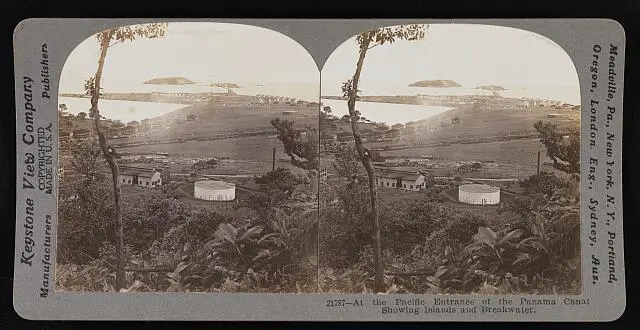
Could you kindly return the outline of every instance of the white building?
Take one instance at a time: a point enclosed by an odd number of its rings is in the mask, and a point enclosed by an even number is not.
[[[418,191],[426,188],[425,178],[417,169],[403,168],[378,168],[376,171],[376,185],[383,187],[394,188],[409,191]]]
[[[500,190],[499,188],[483,184],[466,184],[459,186],[459,195],[458,197],[459,201],[467,204],[480,205],[494,205],[500,203]]]
[[[206,200],[211,201],[231,201],[235,199],[235,184],[225,182],[221,181],[209,180],[203,180],[195,183],[194,188],[194,197],[198,199]]]
[[[121,166],[120,169],[119,182],[122,184],[132,185],[136,185],[142,187],[154,187],[161,186],[162,184],[161,172],[153,168],[132,167],[126,166]]]

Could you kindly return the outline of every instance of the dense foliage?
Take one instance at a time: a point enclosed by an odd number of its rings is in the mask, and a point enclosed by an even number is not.
[[[269,189],[276,189],[289,195],[293,192],[295,186],[305,183],[305,180],[296,176],[288,169],[280,167],[276,169],[256,178],[255,181],[258,184],[265,185]]]
[[[255,194],[250,196],[248,205],[259,211],[246,218],[228,217],[210,209],[194,207],[177,198],[176,189],[179,183],[170,183],[159,189],[125,200],[123,207],[126,256],[127,260],[126,277],[127,291],[201,291],[312,292],[316,289],[318,212],[290,191],[293,186],[305,181],[292,175],[288,170],[279,169],[257,179],[263,184],[272,187],[269,194]],[[83,143],[72,147],[74,174],[66,177],[61,182],[58,252],[59,275],[56,281],[56,289],[64,291],[115,291],[117,286],[115,279],[117,257],[111,209],[112,199],[106,198],[111,191],[109,178],[101,172],[100,152],[96,143]],[[268,203],[258,204],[260,198],[268,199]]]
[[[291,159],[291,163],[295,166],[305,169],[305,170],[318,169],[319,161],[319,137],[317,128],[307,127],[303,129],[299,129],[295,127],[295,121],[283,120],[276,118],[270,121],[272,125],[276,130],[278,139],[283,143],[284,151]]]
[[[545,146],[547,155],[553,162],[553,166],[557,169],[573,175],[578,176],[580,172],[580,133],[578,129],[571,129],[567,132],[563,132],[559,131],[557,125],[550,123],[544,123],[538,120],[534,126],[540,135],[540,140]]]

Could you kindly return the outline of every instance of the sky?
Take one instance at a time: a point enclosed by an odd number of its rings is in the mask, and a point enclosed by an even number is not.
[[[562,48],[549,39],[535,33],[517,29],[483,25],[459,24],[431,24],[428,29],[425,38],[419,41],[399,41],[393,44],[379,46],[369,50],[365,59],[360,86],[364,94],[368,91],[377,94],[386,88],[403,87],[416,81],[425,80],[447,79],[456,81],[464,87],[474,88],[480,85],[500,85],[504,87],[575,88],[575,93],[579,94],[578,76],[570,58]],[[323,95],[339,95],[341,84],[352,76],[358,56],[358,50],[354,37],[337,48],[324,65],[322,72]]]
[[[110,47],[106,58],[102,85],[107,93],[110,86],[125,86],[139,84],[153,78],[173,76],[182,76],[199,83],[224,82],[267,82],[286,83],[301,82],[319,84],[319,74],[315,62],[305,49],[289,37],[274,31],[262,28],[237,24],[202,22],[170,22],[164,38],[158,39],[139,39]],[[81,43],[72,51],[62,70],[60,92],[82,92],[85,80],[96,72],[99,53],[99,44],[93,35]]]
[[[481,85],[498,85],[508,88],[542,88],[561,94],[572,94],[565,99],[579,99],[578,77],[571,60],[561,47],[545,37],[523,30],[485,25],[455,24],[431,24],[423,41],[402,41],[369,49],[359,85],[364,95],[405,94],[418,93],[406,85],[421,80],[450,79],[470,89]],[[283,83],[288,85],[302,83],[315,94],[320,76],[315,62],[305,49],[287,36],[267,29],[238,24],[203,22],[170,22],[164,39],[139,39],[110,47],[105,64],[102,86],[105,92],[129,90],[129,86],[140,86],[144,81],[154,78],[172,76],[182,76],[200,83],[223,82]],[[95,73],[99,54],[99,44],[93,35],[75,48],[64,65],[60,85],[60,92],[83,92],[84,81]],[[340,86],[353,74],[358,54],[354,37],[340,45],[331,55],[322,69],[322,95],[341,95]]]

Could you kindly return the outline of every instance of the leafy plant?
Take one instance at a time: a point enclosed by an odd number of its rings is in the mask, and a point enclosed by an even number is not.
[[[317,234],[317,220],[311,215],[315,212],[305,211],[289,214],[281,210],[275,210],[274,220],[257,224],[246,224],[239,227],[229,223],[221,223],[211,239],[196,251],[190,244],[175,254],[173,261],[174,271],[168,274],[168,280],[171,284],[172,290],[190,290],[195,288],[215,291],[226,284],[228,290],[256,290],[271,285],[275,286],[287,283],[303,291],[298,273],[304,271],[306,256],[315,255],[315,251],[307,251],[309,239]],[[309,290],[311,285],[307,283],[304,287]],[[308,273],[301,278],[309,278]],[[296,277],[298,281],[291,282]]]

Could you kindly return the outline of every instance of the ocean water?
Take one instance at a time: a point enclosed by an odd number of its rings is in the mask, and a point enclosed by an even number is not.
[[[371,120],[391,124],[422,120],[452,108],[448,107],[363,102],[359,102],[358,107],[363,116]],[[320,99],[320,83],[304,82],[264,83],[245,81],[233,81],[242,87],[231,89],[236,93],[246,95],[266,95],[290,97],[312,102]],[[101,100],[101,110],[106,117],[124,121],[139,120],[158,116],[186,106],[181,104],[173,104],[110,100]],[[440,88],[426,87],[411,87],[393,82],[385,82],[362,87],[362,95],[490,95],[493,91],[461,87]],[[507,90],[495,92],[504,97],[515,98],[537,98],[560,101],[572,104],[580,104],[579,87],[536,87],[506,86]],[[226,90],[209,86],[209,83],[199,81],[195,84],[183,85],[154,85],[132,82],[104,87],[104,93],[141,93],[160,92],[183,93],[222,92]],[[71,113],[76,114],[82,111],[87,112],[90,107],[88,98],[75,98],[61,97],[59,103],[66,103]],[[340,116],[348,113],[345,101],[322,99],[323,104],[331,106],[333,113]],[[341,95],[340,86],[330,86],[324,81],[322,95]],[[60,92],[82,93],[82,90],[67,90]]]
[[[319,83],[298,82],[265,83],[242,81],[234,81],[232,82],[242,87],[231,89],[238,94],[247,95],[269,95],[276,96],[291,97],[311,102],[316,102],[319,98]],[[208,82],[196,82],[196,84],[174,85],[158,85],[146,84],[138,82],[123,82],[116,85],[107,85],[103,86],[103,93],[149,93],[153,92],[174,93],[204,93],[208,92],[215,93],[226,92],[225,88],[212,87]],[[85,93],[80,89],[72,90],[61,90],[60,93]]]
[[[372,121],[379,122],[383,122],[391,125],[400,123],[404,124],[408,122],[422,120],[454,108],[451,107],[401,104],[370,102],[358,102],[355,107],[360,112],[362,116]],[[323,105],[331,107],[332,115],[341,117],[348,114],[347,102],[343,100],[322,99]]]
[[[360,87],[362,96],[385,95],[393,96],[398,95],[432,95],[436,96],[443,95],[459,96],[466,95],[492,95],[494,91],[463,87],[450,87],[446,88],[426,87],[411,87],[400,83],[392,82],[378,82],[375,84],[363,84]],[[581,103],[580,98],[580,91],[578,86],[502,86],[507,89],[495,92],[501,96],[508,98],[535,98],[558,101],[578,105]],[[342,94],[341,89],[341,85],[324,82],[322,96],[338,96]]]
[[[139,121],[143,119],[156,117],[187,106],[189,105],[181,104],[159,103],[149,102],[110,100],[100,100],[99,107],[102,115],[110,119],[126,122],[135,120]],[[88,112],[91,107],[89,98],[59,97],[59,104],[64,104],[67,106],[69,113],[76,115],[81,112]]]

